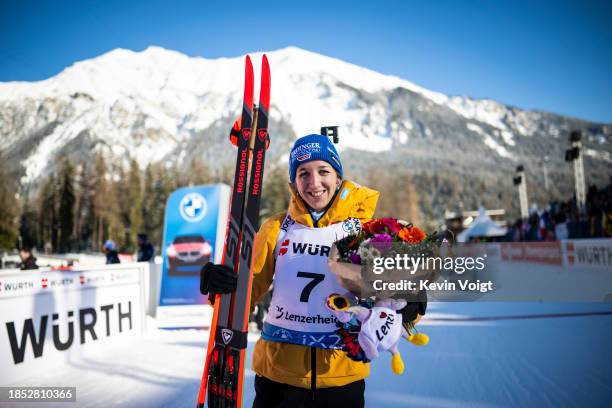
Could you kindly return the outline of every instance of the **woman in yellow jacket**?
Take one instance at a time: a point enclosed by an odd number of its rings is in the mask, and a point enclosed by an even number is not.
[[[256,374],[254,407],[364,407],[365,378],[369,375],[369,364],[352,360],[341,350],[342,342],[336,331],[336,318],[325,306],[326,297],[333,293],[345,293],[327,267],[327,257],[334,242],[360,229],[363,222],[373,217],[379,193],[344,179],[340,158],[334,146],[326,136],[310,135],[297,139],[291,151],[289,160],[290,186],[292,195],[288,210],[265,221],[257,235],[253,271],[252,305],[256,303],[269,289],[272,283],[274,288],[269,312],[265,319],[261,338],[256,342],[251,368]],[[235,278],[233,271],[219,265],[210,265],[203,278],[203,288],[217,293],[234,290]]]

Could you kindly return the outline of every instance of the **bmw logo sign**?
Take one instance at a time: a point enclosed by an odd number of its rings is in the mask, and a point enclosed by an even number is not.
[[[188,193],[181,201],[179,207],[181,216],[187,221],[192,223],[200,221],[205,215],[207,210],[207,205],[206,201],[203,196],[197,193]]]

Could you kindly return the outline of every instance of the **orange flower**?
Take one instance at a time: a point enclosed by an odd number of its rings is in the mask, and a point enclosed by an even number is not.
[[[426,235],[422,230],[417,227],[413,226],[403,227],[398,233],[398,237],[405,242],[411,243],[413,244],[421,242],[426,236]]]

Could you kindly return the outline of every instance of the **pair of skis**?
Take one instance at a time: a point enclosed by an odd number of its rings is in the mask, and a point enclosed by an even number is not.
[[[254,73],[250,56],[246,57],[244,94],[240,133],[237,138],[237,159],[223,259],[222,263],[231,268],[238,274],[237,290],[233,294],[216,295],[204,370],[198,396],[198,408],[204,407],[206,399],[210,408],[240,408],[242,401],[242,387],[249,318],[252,275],[251,271],[255,237],[259,224],[260,199],[262,190],[265,156],[268,143],[268,119],[270,96],[270,71],[266,55],[263,54],[259,105],[255,110],[253,105],[254,83]],[[247,191],[247,176],[249,182]]]

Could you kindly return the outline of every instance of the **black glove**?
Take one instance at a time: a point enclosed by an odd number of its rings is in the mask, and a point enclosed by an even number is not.
[[[210,297],[214,299],[216,294],[225,294],[234,292],[236,290],[237,282],[237,275],[232,268],[223,265],[219,265],[209,262],[200,270],[200,292],[205,295],[210,293]]]
[[[427,301],[423,302],[408,302],[404,308],[399,311],[402,315],[402,322],[413,322],[417,318],[417,314],[421,315],[425,315],[425,313],[427,306]]]
[[[399,311],[402,315],[402,321],[406,323],[412,322],[417,318],[417,314],[422,316],[425,315],[427,307],[427,294],[426,290],[420,290],[417,295],[411,296],[407,304],[404,308]]]

